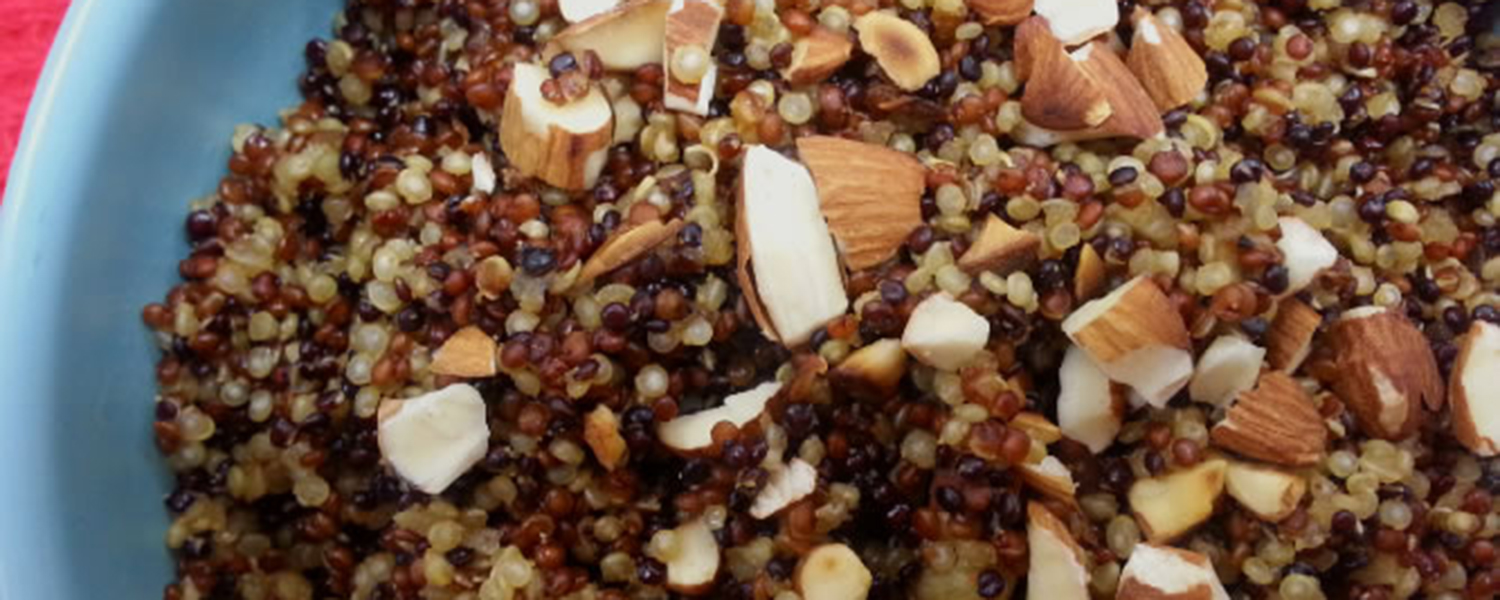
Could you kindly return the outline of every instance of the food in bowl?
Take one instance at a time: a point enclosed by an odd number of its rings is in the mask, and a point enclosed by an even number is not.
[[[182,282],[142,312],[160,345],[155,439],[176,477],[166,542],[180,562],[166,598],[655,598],[673,596],[774,599],[1085,597],[1484,597],[1497,591],[1500,298],[1500,139],[1492,38],[1480,35],[1479,5],[1421,1],[1241,3],[1014,0],[766,3],[747,0],[516,0],[509,2],[352,2],[337,16],[334,36],[307,44],[302,102],[273,125],[237,128],[226,176],[187,216]]]

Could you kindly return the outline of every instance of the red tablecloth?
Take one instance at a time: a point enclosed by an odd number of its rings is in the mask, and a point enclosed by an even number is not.
[[[11,160],[20,136],[20,131],[36,80],[69,0],[0,0],[0,31],[0,74],[0,197],[3,197]]]

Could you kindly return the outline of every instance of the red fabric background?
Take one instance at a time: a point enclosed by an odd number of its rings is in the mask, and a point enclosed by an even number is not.
[[[0,81],[0,197],[3,197],[12,158],[16,148],[25,114],[33,89],[54,36],[68,4],[68,0],[0,0],[0,31]]]

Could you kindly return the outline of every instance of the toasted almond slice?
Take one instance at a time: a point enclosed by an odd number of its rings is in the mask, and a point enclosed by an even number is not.
[[[1299,384],[1286,374],[1278,371],[1269,371],[1262,375],[1256,388],[1239,394],[1238,399],[1228,412],[1225,419],[1212,428],[1211,437],[1214,444],[1245,456],[1284,465],[1303,466],[1316,464],[1323,459],[1326,446],[1327,432],[1322,418],[1313,402]]]
[[[739,188],[738,248],[742,289],[754,287],[754,295],[746,293],[766,334],[789,347],[805,343],[814,331],[847,311],[848,303],[832,238],[819,208],[819,201],[812,177],[803,166],[766,147],[757,145],[749,148],[744,157]]]
[[[818,474],[813,466],[799,458],[794,458],[785,466],[770,473],[766,484],[757,495],[749,511],[752,517],[759,519],[766,519],[810,494],[816,489]]]
[[[1221,406],[1226,404],[1241,392],[1255,386],[1266,350],[1237,335],[1222,335],[1215,339],[1199,358],[1194,376],[1188,387],[1190,397],[1196,401]]]
[[[866,598],[873,583],[872,574],[855,552],[846,545],[836,543],[819,546],[808,553],[795,572],[795,578],[801,597],[806,600],[862,600]]]
[[[648,545],[647,552],[651,557],[665,564],[667,572],[667,588],[680,594],[694,596],[704,594],[711,590],[720,567],[720,549],[712,531],[703,517],[698,517],[669,531],[676,542],[671,554],[663,555],[657,549],[655,544]]]
[[[1128,493],[1129,504],[1143,532],[1150,542],[1164,543],[1183,535],[1205,521],[1212,515],[1216,501],[1223,491],[1227,462],[1222,459],[1209,459],[1191,468],[1159,477],[1140,479],[1134,483]]]
[[[1334,388],[1353,413],[1361,428],[1368,434],[1393,441],[1403,439],[1415,433],[1423,417],[1421,406],[1424,400],[1432,410],[1440,409],[1444,396],[1443,382],[1427,338],[1400,313],[1377,307],[1362,307],[1348,311],[1330,328],[1328,340],[1335,352],[1338,377],[1334,382]]]
[[[1133,279],[1105,296],[1082,305],[1063,321],[1062,330],[1073,342],[1087,351],[1090,357],[1111,379],[1131,386],[1153,405],[1162,406],[1190,380],[1193,370],[1188,333],[1180,315],[1165,294],[1145,276]]]
[[[1068,130],[1097,126],[1110,117],[1113,111],[1104,88],[1088,75],[1080,61],[1075,61],[1065,50],[1061,42],[1052,37],[1050,32],[1041,29],[1035,22],[1045,20],[1034,16],[1026,26],[1026,35],[1017,37],[1017,55],[1023,56],[1027,65],[1024,70],[1029,76],[1021,102],[1022,115],[1029,121],[1044,127]],[[1018,46],[1026,44],[1024,51]]]
[[[1271,324],[1266,337],[1268,362],[1271,367],[1289,373],[1295,372],[1310,352],[1314,336],[1322,322],[1322,316],[1318,311],[1293,297],[1288,297],[1280,301],[1277,314]]]
[[[1126,63],[1161,111],[1168,111],[1192,101],[1205,89],[1208,79],[1205,62],[1186,42],[1177,31],[1168,26],[1146,9],[1138,6],[1132,16],[1135,30]]]
[[[1027,535],[1029,554],[1029,564],[1027,576],[1027,600],[1048,600],[1060,598],[1081,599],[1090,597],[1088,587],[1090,576],[1087,556],[1082,548],[1074,539],[1063,522],[1042,505],[1033,501],[1027,505],[1028,520]]]
[[[1027,411],[1016,414],[1011,420],[1009,425],[1023,431],[1032,439],[1040,442],[1045,445],[1049,445],[1060,440],[1063,435],[1059,426],[1048,421],[1046,417],[1038,413]]]
[[[1057,402],[1058,425],[1064,435],[1087,446],[1094,454],[1101,452],[1110,446],[1121,428],[1126,410],[1124,387],[1110,381],[1107,376],[1089,357],[1085,351],[1076,346],[1069,346],[1059,370],[1060,391]]]
[[[493,377],[497,372],[496,357],[497,344],[490,336],[475,326],[467,326],[452,334],[433,355],[429,370],[435,374],[471,378]]]
[[[782,384],[777,382],[766,382],[754,388],[733,394],[725,398],[721,406],[674,418],[657,426],[657,437],[665,445],[677,451],[690,453],[706,450],[713,444],[712,429],[720,422],[728,422],[738,427],[756,419],[764,412],[766,405],[782,389]]]
[[[662,63],[667,72],[663,78],[664,91],[663,102],[666,109],[690,112],[701,116],[706,115],[716,86],[717,70],[712,54],[724,12],[722,4],[715,0],[674,0],[666,15],[664,51]],[[682,55],[684,60],[699,60],[704,72],[690,76],[678,73],[678,55]]]
[[[962,367],[983,348],[989,337],[989,322],[968,307],[944,292],[927,297],[913,309],[903,332],[902,346],[924,364],[943,370],[955,371]]]
[[[1000,25],[1014,25],[1023,21],[1033,10],[1034,0],[967,0],[968,7],[980,15],[984,24],[989,26]]]
[[[957,261],[960,268],[971,274],[987,271],[992,271],[1001,276],[1026,267],[1036,260],[1041,239],[1036,234],[1013,227],[994,214],[990,214],[986,219],[984,226],[968,249]]]
[[[559,10],[565,20],[571,23],[577,23],[615,8],[621,0],[558,0]]]
[[[1500,453],[1500,327],[1488,322],[1475,319],[1461,343],[1459,354],[1454,363],[1449,385],[1449,401],[1452,407],[1454,436],[1478,456],[1491,457]]]
[[[1047,19],[1051,32],[1065,44],[1071,46],[1085,43],[1097,36],[1114,29],[1119,20],[1119,12],[1117,4],[1112,0],[1036,0],[1034,9],[1037,14]]]
[[[917,91],[942,70],[939,56],[929,37],[914,24],[890,12],[872,11],[856,19],[853,25],[858,34],[859,42],[864,51],[873,57],[893,83],[907,91]]]
[[[397,474],[417,488],[429,494],[440,494],[486,454],[490,434],[484,400],[475,388],[467,384],[454,384],[407,400],[386,400],[381,403],[377,417],[377,441],[382,456]]]
[[[1283,296],[1292,295],[1309,285],[1320,271],[1334,265],[1338,259],[1338,251],[1320,232],[1299,218],[1287,216],[1278,220],[1281,237],[1276,244],[1278,249],[1283,255],[1283,263],[1287,269],[1289,284]]]
[[[1306,481],[1301,477],[1278,469],[1239,462],[1231,462],[1226,473],[1226,489],[1228,494],[1248,510],[1266,521],[1277,522],[1291,515],[1299,505],[1307,489]]]
[[[672,0],[632,0],[569,26],[552,38],[545,49],[543,59],[548,60],[562,52],[573,52],[576,56],[591,50],[598,56],[603,67],[615,71],[632,71],[644,65],[661,62],[664,49],[665,31],[665,15]]]
[[[793,45],[793,51],[790,63],[782,72],[783,78],[793,85],[805,85],[822,81],[829,77],[849,60],[852,54],[853,44],[846,35],[834,32],[819,26],[807,35],[797,40]]]
[[[1023,482],[1045,496],[1058,500],[1070,505],[1076,505],[1076,485],[1069,470],[1056,457],[1048,455],[1036,464],[1021,464],[1017,468]]]
[[[1229,596],[1219,579],[1212,562],[1203,554],[1171,547],[1139,542],[1131,552],[1130,557],[1120,574],[1115,599],[1123,600],[1229,600]]]
[[[1146,139],[1162,134],[1165,130],[1160,114],[1150,96],[1120,58],[1103,43],[1095,42],[1079,48],[1068,55],[1079,64],[1093,81],[1105,91],[1112,111],[1108,119],[1098,125],[1098,129],[1116,136],[1124,136]]]
[[[1106,281],[1107,271],[1103,260],[1091,244],[1083,244],[1079,256],[1078,264],[1075,270],[1073,290],[1076,302],[1085,302],[1095,297],[1102,289]]]
[[[830,378],[837,388],[859,397],[883,399],[896,393],[906,369],[907,355],[899,340],[888,338],[875,341],[852,352],[830,373]]]
[[[601,465],[608,471],[612,471],[623,462],[628,449],[627,444],[619,432],[619,420],[608,406],[601,404],[587,415],[584,422],[584,439]]]
[[[612,105],[596,85],[584,97],[562,105],[552,103],[541,95],[540,87],[549,77],[546,67],[517,62],[504,106],[500,127],[500,145],[513,166],[526,175],[536,177],[556,187],[575,190],[591,188],[603,168],[613,133]]]
[[[800,156],[816,183],[821,210],[849,268],[857,270],[875,266],[895,255],[911,232],[922,225],[921,201],[925,188],[926,168],[911,155],[883,146],[829,136],[809,136],[796,140]]]
[[[585,262],[578,275],[575,286],[583,286],[599,277],[634,261],[677,235],[686,224],[679,218],[666,223],[653,220],[634,226],[607,239]]]

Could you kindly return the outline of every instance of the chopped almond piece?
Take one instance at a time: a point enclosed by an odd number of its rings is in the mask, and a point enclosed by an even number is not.
[[[1462,341],[1459,354],[1454,364],[1449,386],[1449,400],[1452,407],[1454,433],[1456,438],[1478,456],[1491,457],[1500,453],[1500,327],[1476,318]]]
[[[1194,376],[1188,387],[1190,397],[1196,401],[1221,406],[1226,404],[1241,392],[1255,386],[1266,351],[1238,335],[1222,335],[1214,340],[1199,358]]]
[[[840,388],[855,396],[882,399],[896,393],[906,369],[907,353],[902,347],[900,340],[887,338],[875,341],[854,351],[841,362],[830,374],[831,381]]]
[[[1128,66],[1161,111],[1168,111],[1194,100],[1206,87],[1208,76],[1204,61],[1178,33],[1144,8],[1138,6],[1133,16],[1135,30],[1127,59]]]
[[[1207,556],[1196,552],[1147,543],[1139,543],[1134,547],[1120,575],[1115,600],[1229,600],[1229,596],[1219,579],[1214,566]]]
[[[552,38],[545,50],[542,59],[547,60],[562,52],[571,52],[580,57],[585,51],[594,51],[605,69],[616,71],[631,71],[648,64],[661,63],[664,50],[666,15],[672,0],[632,0],[567,27]]]
[[[955,371],[962,367],[983,348],[989,337],[989,323],[965,304],[957,301],[946,293],[940,293],[928,297],[913,309],[903,333],[902,346],[924,364],[943,370]]]
[[[749,511],[750,515],[757,519],[766,519],[810,494],[816,489],[818,474],[813,466],[799,458],[794,458],[790,463],[781,468],[770,473],[767,482],[756,497]]]
[[[967,0],[968,7],[980,15],[984,24],[989,26],[1000,25],[1015,25],[1025,19],[1033,10],[1034,0]]]
[[[1306,492],[1307,484],[1302,477],[1278,469],[1237,462],[1231,462],[1226,472],[1226,492],[1248,510],[1267,521],[1277,522],[1291,515],[1297,508]]]
[[[663,102],[666,109],[690,112],[701,116],[706,115],[715,89],[717,68],[712,54],[725,8],[717,0],[674,0],[666,14],[664,52],[662,63],[667,72],[663,79],[664,91]],[[693,72],[689,73],[680,72],[684,65]]]
[[[601,404],[586,416],[584,423],[584,440],[593,451],[597,460],[608,471],[614,470],[624,459],[628,449],[626,442],[619,432],[619,420],[609,407]]]
[[[377,441],[382,456],[397,474],[417,488],[429,494],[440,494],[486,454],[490,436],[484,400],[475,388],[467,384],[454,384],[413,398],[402,400],[384,400],[379,407],[377,417]]]
[[[793,51],[790,63],[782,72],[783,78],[793,85],[805,85],[825,80],[847,62],[852,55],[853,45],[847,36],[817,26],[812,32],[793,43]]]
[[[795,578],[801,597],[806,600],[862,600],[866,598],[873,583],[873,576],[855,552],[844,544],[826,544],[813,549],[807,554],[795,572]]]
[[[1041,239],[1036,234],[1013,227],[994,214],[990,214],[986,219],[984,226],[968,249],[957,261],[960,268],[973,275],[985,271],[993,271],[1001,277],[1028,266],[1036,260]]]
[[[1337,377],[1333,387],[1354,415],[1361,428],[1370,435],[1394,441],[1403,439],[1415,433],[1423,418],[1422,404],[1424,400],[1433,411],[1440,408],[1444,398],[1444,385],[1427,338],[1400,313],[1369,305],[1348,311],[1329,329],[1329,343],[1336,353]]]
[[[775,382],[766,382],[754,388],[736,393],[725,398],[721,406],[687,415],[680,415],[657,426],[657,437],[664,445],[681,452],[694,452],[706,450],[713,444],[712,430],[719,422],[728,422],[738,427],[753,421],[763,413],[767,404],[782,389],[782,384]]]
[[[1213,427],[1211,435],[1214,444],[1249,457],[1290,466],[1304,466],[1316,464],[1323,459],[1326,445],[1327,433],[1323,420],[1312,400],[1297,382],[1283,372],[1269,371],[1261,376],[1256,389],[1241,393],[1223,421]]]
[[[941,72],[940,58],[929,36],[914,24],[890,12],[875,11],[867,13],[855,20],[853,25],[858,34],[859,42],[864,51],[873,57],[893,83],[907,91],[916,91]]]
[[[1191,468],[1159,477],[1140,479],[1133,484],[1128,494],[1129,505],[1148,541],[1160,543],[1167,542],[1188,532],[1211,517],[1217,499],[1223,492],[1227,462],[1222,459],[1209,459]]]
[[[882,146],[830,136],[809,136],[796,140],[799,154],[816,183],[820,207],[847,266],[854,271],[875,266],[895,255],[912,231],[922,225],[921,201],[925,188],[926,168],[911,155]]]
[[[564,19],[571,23],[581,22],[596,15],[604,13],[614,8],[619,4],[619,0],[558,0],[558,8]]]
[[[1112,444],[1122,425],[1127,406],[1123,386],[1110,381],[1107,376],[1092,360],[1085,351],[1075,345],[1067,350],[1059,371],[1060,390],[1057,402],[1058,426],[1066,436],[1085,445],[1097,455]]]
[[[667,569],[666,584],[669,589],[680,594],[693,596],[705,594],[711,590],[720,567],[721,553],[713,531],[701,516],[670,530],[676,542],[668,556],[653,552],[655,545],[647,545],[647,551],[651,557],[663,563]]]
[[[1309,285],[1320,271],[1334,265],[1338,259],[1338,251],[1319,231],[1297,217],[1282,217],[1278,220],[1281,237],[1276,244],[1278,249],[1283,255],[1283,263],[1287,269],[1289,284],[1283,296],[1292,295]]]
[[[1076,505],[1076,485],[1069,470],[1056,457],[1046,456],[1037,464],[1020,464],[1017,468],[1023,482],[1044,495],[1069,505]]]
[[[585,96],[564,104],[555,104],[541,94],[541,85],[550,77],[546,67],[517,62],[504,105],[500,126],[501,147],[513,166],[523,173],[561,188],[579,190],[592,187],[603,168],[613,133],[613,120],[611,104],[598,87],[593,85]]]
[[[585,262],[578,275],[575,285],[582,286],[595,279],[630,263],[675,237],[687,223],[679,219],[674,219],[668,223],[652,220],[630,228],[614,235],[605,241]]]
[[[494,339],[477,327],[467,326],[452,334],[433,355],[429,370],[435,374],[469,378],[493,377],[497,372],[496,357],[497,345]]]
[[[1088,589],[1090,574],[1087,555],[1074,539],[1063,522],[1042,505],[1032,501],[1027,507],[1028,520],[1027,531],[1029,562],[1027,577],[1027,600],[1048,600],[1058,598],[1082,599],[1090,597]]]
[[[1091,244],[1083,244],[1079,256],[1079,260],[1075,272],[1073,289],[1076,302],[1085,302],[1094,298],[1102,289],[1106,282],[1106,267],[1103,260]]]
[[[1280,301],[1277,314],[1271,324],[1266,337],[1267,347],[1267,361],[1271,367],[1289,373],[1295,372],[1311,351],[1313,339],[1322,321],[1322,315],[1316,310],[1292,296]]]
[[[1090,358],[1113,380],[1129,385],[1151,404],[1160,407],[1189,382],[1193,369],[1188,333],[1180,315],[1165,294],[1143,275],[1128,282],[1107,295],[1082,305],[1063,321],[1062,330],[1073,342],[1088,352]]]
[[[1119,20],[1119,9],[1114,0],[1036,0],[1034,7],[1036,14],[1047,19],[1051,33],[1068,46],[1083,44],[1097,36],[1114,29]]]

